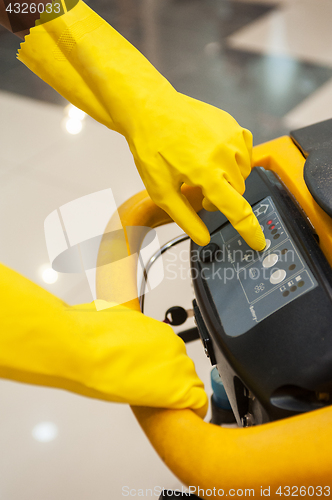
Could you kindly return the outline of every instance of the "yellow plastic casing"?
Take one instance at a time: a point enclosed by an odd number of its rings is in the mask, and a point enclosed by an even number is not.
[[[314,200],[305,183],[303,175],[303,171],[305,159],[300,151],[294,144],[290,137],[285,136],[269,142],[255,147],[253,151],[253,161],[255,166],[261,166],[276,173],[300,206],[311,223],[319,237],[319,241],[320,247],[332,268],[332,219]]]
[[[132,407],[133,411],[155,450],[177,477],[201,498],[219,498],[221,494],[240,498],[245,490],[253,489],[256,496],[262,496],[262,487],[272,499],[294,494],[306,498],[312,498],[312,494],[324,497],[331,495],[332,479],[332,455],[331,451],[332,435],[332,408],[328,407],[283,420],[249,428],[227,429],[203,421],[190,410],[172,410]],[[254,165],[274,171],[296,199],[316,229],[323,252],[332,266],[332,221],[314,201],[303,180],[304,158],[289,137],[283,137],[254,148]],[[171,222],[170,217],[152,202],[145,191],[127,201],[119,210],[123,226],[137,225],[155,227]],[[116,277],[105,275],[101,267],[97,271],[97,290],[104,298]],[[183,191],[197,211],[202,207],[202,195],[199,189],[185,186]],[[123,279],[136,283],[136,276],[131,268]],[[138,299],[126,305],[139,310]],[[137,252],[145,235],[137,238],[136,247]],[[107,247],[102,245],[102,250],[107,252]],[[110,230],[111,222],[106,231]]]

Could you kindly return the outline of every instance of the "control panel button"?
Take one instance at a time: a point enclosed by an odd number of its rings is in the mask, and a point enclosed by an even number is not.
[[[264,249],[263,248],[263,252],[267,251],[270,247],[271,245],[271,241],[270,239],[266,239],[266,245]]]
[[[220,249],[218,245],[212,242],[211,242],[200,250],[200,260],[205,263],[210,263],[214,261],[217,255],[220,251]]]
[[[282,282],[286,277],[286,271],[282,269],[280,269],[275,271],[271,274],[270,279],[271,284],[278,284]]]
[[[278,259],[278,255],[274,253],[272,253],[265,257],[262,263],[262,264],[264,268],[268,268],[272,267],[277,263]]]

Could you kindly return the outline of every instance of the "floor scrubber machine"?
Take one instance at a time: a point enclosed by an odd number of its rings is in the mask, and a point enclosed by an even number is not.
[[[265,234],[267,245],[263,252],[253,251],[232,227],[223,214],[202,210],[200,189],[183,186],[183,191],[208,227],[212,241],[204,248],[191,241],[191,267],[195,298],[193,306],[196,323],[205,351],[215,369],[213,378],[215,393],[212,399],[212,420],[214,424],[236,421],[238,428],[230,429],[203,422],[189,410],[178,411],[158,409],[132,408],[135,414],[154,447],[165,462],[184,484],[198,486],[190,492],[201,498],[228,496],[241,497],[248,487],[258,496],[300,496],[304,498],[331,495],[332,435],[332,284],[332,119],[292,132],[290,137],[282,137],[254,148],[254,168],[246,182],[245,197],[251,204]],[[119,211],[123,227],[138,226],[156,227],[171,221],[168,215],[152,202],[145,191],[125,203]],[[104,298],[110,286],[110,278],[98,269],[97,290]],[[129,244],[131,253],[138,252],[145,234],[136,232],[136,239]],[[127,306],[139,309],[139,300],[133,300]],[[179,498],[179,494],[167,492],[163,497]],[[128,272],[128,278],[136,287],[136,277]]]

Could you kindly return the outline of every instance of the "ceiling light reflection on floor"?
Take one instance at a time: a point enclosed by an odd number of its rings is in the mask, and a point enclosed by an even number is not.
[[[32,430],[32,435],[34,439],[40,442],[44,442],[44,443],[52,441],[57,437],[58,433],[58,429],[56,425],[52,422],[41,422],[35,426]]]
[[[68,118],[65,123],[65,125],[67,132],[73,135],[75,135],[81,132],[82,128],[82,121],[76,118]]]
[[[64,109],[65,117],[63,123],[65,130],[72,135],[77,135],[82,131],[83,125],[83,120],[85,119],[86,113],[75,106],[69,103]]]
[[[58,278],[58,273],[54,270],[51,268],[47,268],[42,271],[42,278],[44,282],[48,284],[52,284],[56,282]]]

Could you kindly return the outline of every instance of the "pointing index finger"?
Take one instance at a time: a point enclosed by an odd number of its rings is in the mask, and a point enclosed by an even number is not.
[[[224,214],[232,225],[253,250],[262,251],[266,245],[264,234],[256,217],[253,212],[250,204],[227,182],[223,182],[222,187],[217,194],[215,188],[212,193],[205,192],[206,198]]]

